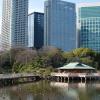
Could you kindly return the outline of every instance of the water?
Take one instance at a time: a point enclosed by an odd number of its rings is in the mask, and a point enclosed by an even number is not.
[[[16,86],[0,88],[0,100],[100,100],[100,84],[98,83],[91,83],[87,84],[83,83],[72,83],[68,84],[68,83],[50,82],[42,81],[41,82],[25,84],[23,84]]]

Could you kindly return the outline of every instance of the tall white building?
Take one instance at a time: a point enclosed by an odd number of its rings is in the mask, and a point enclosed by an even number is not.
[[[13,48],[18,47],[27,47],[28,43],[28,0],[3,0],[3,9],[2,13],[3,11],[2,16],[2,30],[1,32],[2,36],[1,34],[2,49],[5,50],[10,50],[8,49],[15,47]]]
[[[74,3],[66,2],[67,1],[55,0],[48,0],[46,1],[45,2],[45,8],[44,23],[44,45],[47,46],[54,46],[61,49],[65,51],[69,51],[75,48],[76,48],[76,8]]]

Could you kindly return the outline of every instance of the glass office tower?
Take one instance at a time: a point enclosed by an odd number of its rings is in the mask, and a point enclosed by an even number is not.
[[[73,3],[68,2],[59,0],[49,0],[45,1],[45,8],[44,23],[44,46],[54,46],[61,49],[65,51],[68,51],[73,49],[76,48],[76,17],[75,4]]]
[[[10,48],[21,47],[27,47],[28,43],[28,0],[3,0],[3,9],[2,13],[3,11],[2,16],[2,30],[1,34],[2,34],[1,38],[2,42],[2,49],[5,50],[9,50]]]
[[[35,12],[28,15],[28,47],[33,47],[37,49],[43,48],[42,47],[44,42],[44,13]]]
[[[96,51],[100,51],[100,3],[85,3],[87,4],[82,4],[78,5],[78,28],[79,32],[78,37],[79,37],[78,41],[79,47],[89,48],[94,50]]]

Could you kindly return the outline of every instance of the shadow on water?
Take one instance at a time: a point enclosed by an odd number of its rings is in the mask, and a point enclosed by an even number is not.
[[[71,84],[67,83],[55,82],[44,81],[40,81],[40,82],[26,84],[22,84],[17,86],[2,88],[0,90],[0,100],[100,100],[100,84],[98,83],[69,83]]]

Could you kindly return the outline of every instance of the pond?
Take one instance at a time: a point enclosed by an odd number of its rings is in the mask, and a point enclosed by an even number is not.
[[[0,88],[0,100],[100,100],[100,85],[97,81],[97,83],[66,83],[54,82],[44,81],[40,81],[40,82],[24,84],[19,85],[15,86],[9,87]]]

